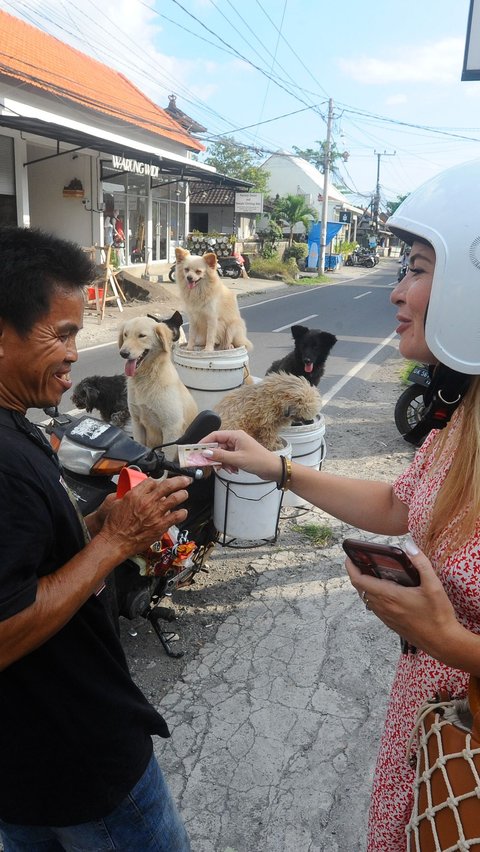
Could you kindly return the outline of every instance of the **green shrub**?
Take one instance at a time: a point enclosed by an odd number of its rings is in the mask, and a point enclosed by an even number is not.
[[[250,277],[256,277],[270,279],[280,279],[288,282],[293,281],[298,273],[298,268],[295,260],[292,258],[285,263],[278,256],[270,258],[258,257],[252,259],[249,274]]]
[[[270,259],[278,257],[278,253],[276,248],[274,244],[270,242],[265,242],[261,254],[264,259]]]
[[[358,242],[351,242],[344,240],[337,244],[336,249],[336,254],[348,255],[352,253],[358,246]]]
[[[308,254],[308,244],[301,242],[293,242],[291,246],[287,246],[284,251],[283,256],[283,261],[286,262],[291,258],[295,260],[298,266],[300,266],[300,262],[304,261]]]

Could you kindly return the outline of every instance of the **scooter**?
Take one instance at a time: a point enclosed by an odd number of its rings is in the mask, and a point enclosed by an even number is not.
[[[345,266],[362,266],[368,268],[373,268],[376,264],[375,257],[371,253],[366,250],[359,249],[346,257]]]
[[[235,256],[218,256],[218,262],[222,269],[222,273],[225,277],[229,277],[236,279],[241,276],[244,268],[248,273],[250,265],[249,259],[246,257],[243,258],[243,263]]]
[[[107,584],[114,621],[118,631],[120,615],[130,620],[141,617],[149,621],[168,655],[174,657],[183,656],[183,652],[174,652],[167,635],[158,623],[160,619],[172,620],[175,616],[175,609],[160,606],[160,602],[177,588],[191,585],[199,571],[207,571],[205,560],[219,537],[213,523],[213,500],[214,476],[205,477],[205,468],[182,468],[176,463],[167,460],[162,447],[150,449],[133,440],[121,429],[87,415],[76,417],[60,414],[56,410],[46,409],[46,414],[52,418],[46,429],[51,445],[56,452],[63,470],[64,480],[74,495],[84,516],[98,508],[108,494],[116,492],[117,486],[114,478],[126,467],[133,467],[154,478],[160,478],[166,473],[189,475],[193,481],[188,489],[189,495],[185,505],[188,511],[187,520],[178,528],[172,528],[145,553],[121,563],[109,576]],[[180,445],[196,443],[206,434],[219,428],[221,419],[213,411],[204,411],[199,414],[185,432],[175,443]]]
[[[422,418],[425,411],[424,396],[425,390],[431,383],[431,379],[429,369],[427,366],[416,364],[409,374],[408,379],[409,385],[402,393],[398,399],[395,407],[394,414],[395,424],[400,433],[404,436],[412,430]]]

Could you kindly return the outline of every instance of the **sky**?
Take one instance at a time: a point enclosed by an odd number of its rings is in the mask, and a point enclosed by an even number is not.
[[[382,203],[408,193],[445,167],[480,156],[480,81],[461,82],[470,0],[344,0],[340,4],[321,0],[101,0],[1,0],[1,8],[122,72],[160,106],[168,106],[168,95],[176,94],[178,107],[208,128],[204,138],[213,142],[227,134],[257,153],[262,163],[274,151],[316,147],[317,140],[325,140],[329,98],[333,99],[333,142],[350,156],[340,168],[342,180],[350,190],[371,197],[379,177]]]

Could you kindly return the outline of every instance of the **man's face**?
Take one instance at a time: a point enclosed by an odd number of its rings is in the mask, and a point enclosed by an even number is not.
[[[27,335],[19,336],[12,326],[0,319],[0,405],[24,413],[30,407],[42,408],[59,404],[64,392],[71,388],[70,367],[77,359],[76,336],[83,323],[84,300],[82,290],[58,289],[53,291],[49,313],[38,321]]]

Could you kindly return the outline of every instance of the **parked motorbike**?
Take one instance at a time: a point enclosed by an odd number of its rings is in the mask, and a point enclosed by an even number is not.
[[[425,411],[424,397],[425,389],[428,388],[431,382],[429,368],[423,365],[418,364],[413,367],[408,377],[409,386],[402,393],[397,401],[394,412],[395,425],[401,434],[405,435],[413,429],[422,418]]]
[[[172,651],[168,636],[158,623],[161,618],[170,621],[176,616],[172,607],[161,607],[160,602],[177,588],[192,585],[197,573],[206,570],[205,559],[219,537],[213,523],[213,500],[214,476],[204,477],[204,468],[182,468],[176,463],[167,460],[162,447],[150,449],[133,440],[119,428],[89,416],[72,417],[47,408],[46,414],[53,417],[45,429],[62,466],[64,479],[76,498],[82,514],[87,515],[98,507],[108,494],[115,492],[117,487],[114,479],[124,467],[133,467],[154,478],[161,478],[165,473],[189,475],[193,480],[185,506],[188,510],[187,520],[180,526],[170,530],[144,554],[121,563],[109,576],[107,583],[114,619],[118,629],[118,617],[122,616],[130,620],[141,616],[151,623],[168,656],[179,657],[184,653]],[[196,443],[207,433],[220,427],[220,419],[215,412],[204,411],[199,414],[181,437],[175,443],[180,445]]]
[[[397,277],[397,281],[400,282],[404,278],[408,271],[408,263],[401,265],[398,271]]]
[[[242,259],[244,263],[235,256],[218,256],[218,262],[221,267],[223,275],[226,277],[230,277],[236,279],[241,276],[244,268],[248,272],[250,265],[249,259],[245,255]]]
[[[346,257],[345,266],[362,266],[368,268],[373,268],[377,262],[373,253],[365,249],[358,249]]]

